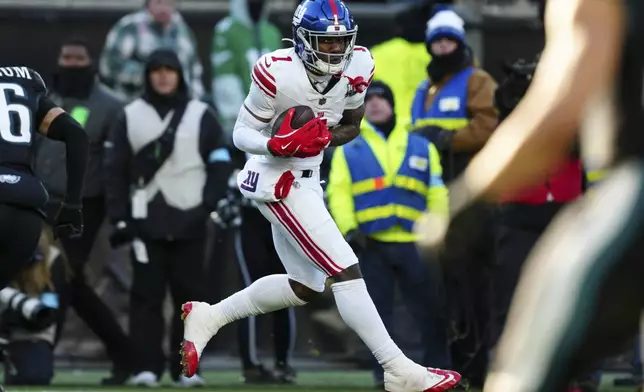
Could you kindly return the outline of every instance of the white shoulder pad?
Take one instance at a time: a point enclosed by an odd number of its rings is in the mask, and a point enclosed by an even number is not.
[[[275,99],[279,90],[280,84],[288,81],[288,75],[296,60],[294,50],[292,49],[280,49],[264,55],[257,61],[251,73],[251,77],[253,82],[264,94],[270,98]]]
[[[362,46],[355,46],[351,61],[345,73],[352,78],[360,77],[369,84],[370,84],[375,72],[375,63],[373,57],[368,49]]]

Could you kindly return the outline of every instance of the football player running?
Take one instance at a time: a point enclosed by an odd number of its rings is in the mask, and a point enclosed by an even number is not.
[[[298,7],[293,18],[293,47],[272,52],[261,57],[254,66],[250,91],[241,109],[234,129],[233,138],[236,147],[252,155],[238,177],[238,184],[243,195],[255,202],[262,213],[272,224],[275,246],[288,274],[267,276],[256,281],[252,285],[214,305],[201,302],[190,302],[183,305],[185,329],[182,350],[184,372],[189,377],[196,372],[201,354],[208,341],[224,326],[236,320],[293,306],[303,306],[324,291],[326,279],[331,279],[331,286],[341,317],[363,340],[385,370],[385,389],[392,392],[444,391],[458,384],[461,377],[457,372],[423,367],[407,358],[389,336],[368,293],[358,265],[357,257],[344,239],[325,206],[319,175],[319,167],[325,147],[342,145],[357,137],[364,112],[364,95],[374,73],[374,63],[368,49],[355,45],[357,27],[347,6],[341,0],[305,0]],[[299,105],[309,106],[317,116],[298,129],[292,129],[293,107]],[[281,123],[274,124],[283,111],[289,111]],[[277,130],[272,137],[265,131],[272,127]]]

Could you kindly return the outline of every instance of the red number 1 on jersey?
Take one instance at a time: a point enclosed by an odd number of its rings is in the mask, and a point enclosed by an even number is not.
[[[271,58],[272,62],[281,61],[292,62],[292,58],[289,56],[281,57],[271,56]]]
[[[292,62],[292,58],[290,56],[280,57],[275,56],[271,56],[271,63],[268,62],[268,58],[266,57],[264,57],[264,64],[266,68],[270,68],[273,62],[282,61],[288,62]]]

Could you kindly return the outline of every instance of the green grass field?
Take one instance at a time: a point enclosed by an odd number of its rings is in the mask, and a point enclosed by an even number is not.
[[[231,392],[300,391],[331,392],[345,391],[350,392],[374,392],[369,372],[343,371],[335,371],[333,372],[307,372],[298,374],[298,386],[246,386],[239,381],[239,372],[208,372],[203,375],[208,383],[207,387],[200,390],[210,390],[220,392]],[[106,372],[98,371],[58,371],[52,387],[28,388],[7,388],[8,391],[19,391],[23,390],[44,392],[53,391],[61,392],[66,391],[102,392],[121,391],[141,391],[141,388],[129,387],[118,388],[97,386],[101,378],[106,376]],[[602,388],[601,392],[632,392],[634,389],[618,389],[610,387],[612,378],[606,378],[604,384],[607,388]],[[181,389],[171,387],[170,379],[164,379],[164,386],[152,390],[156,392],[176,392]]]

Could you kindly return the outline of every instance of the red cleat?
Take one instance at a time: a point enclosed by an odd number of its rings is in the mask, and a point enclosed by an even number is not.
[[[461,375],[457,372],[449,370],[438,369],[434,368],[427,368],[428,371],[434,375],[441,376],[444,378],[439,382],[430,388],[425,390],[424,392],[439,392],[446,391],[453,388],[459,384],[461,379]]]
[[[189,341],[183,340],[181,344],[180,353],[182,359],[181,364],[183,371],[184,376],[191,377],[196,374],[198,368],[199,362],[199,355],[195,347],[194,343]],[[192,310],[192,304],[193,303],[189,302],[182,305],[181,309],[182,309],[181,319],[185,321],[187,317]]]

